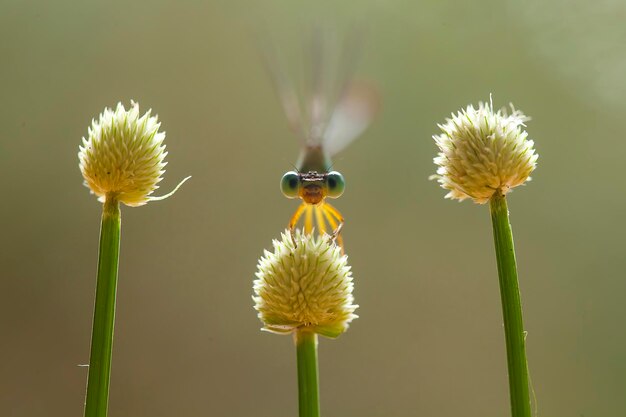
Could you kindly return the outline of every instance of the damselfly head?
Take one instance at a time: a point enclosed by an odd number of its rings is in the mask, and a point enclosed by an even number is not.
[[[320,173],[316,171],[310,171],[305,173],[301,173],[294,171],[289,171],[281,178],[281,192],[288,198],[301,198],[305,203],[315,205],[321,203],[326,197],[337,198],[343,194],[345,187],[345,181],[342,175],[336,171],[332,171],[328,173]]]

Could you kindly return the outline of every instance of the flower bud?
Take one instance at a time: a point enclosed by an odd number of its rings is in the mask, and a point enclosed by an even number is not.
[[[285,334],[300,329],[306,329],[334,339],[345,331],[352,320],[357,317],[354,312],[358,306],[353,304],[353,280],[350,268],[347,264],[347,256],[341,254],[341,248],[331,241],[328,236],[316,237],[312,234],[305,234],[297,229],[293,239],[288,229],[281,236],[281,240],[273,240],[274,252],[265,251],[259,261],[254,286],[256,309],[259,317],[264,324],[264,330]]]
[[[157,116],[151,116],[151,110],[140,117],[138,103],[132,102],[128,111],[120,102],[114,111],[106,107],[97,121],[93,119],[87,138],[83,138],[78,154],[79,166],[87,187],[103,202],[108,198],[114,198],[129,206],[140,206],[155,198],[149,196],[158,186],[166,164],[164,160],[166,155],[164,141],[166,133],[158,131],[160,125]]]
[[[494,193],[498,192],[504,195],[512,189],[530,179],[529,175],[535,169],[538,156],[533,148],[534,142],[528,138],[524,122],[529,120],[522,112],[514,109],[511,104],[512,113],[508,115],[504,109],[494,112],[492,103],[487,104],[481,102],[477,109],[470,105],[438,126],[443,133],[433,137],[440,151],[434,161],[439,167],[436,175],[430,176],[439,182],[442,188],[449,190],[446,198],[462,200],[470,197],[475,203],[485,204]]]

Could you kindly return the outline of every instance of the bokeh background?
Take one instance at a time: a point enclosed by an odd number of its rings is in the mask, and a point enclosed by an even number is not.
[[[357,75],[375,82],[383,95],[384,108],[368,131],[334,160],[348,181],[346,194],[335,204],[348,219],[343,233],[355,278],[359,318],[339,340],[320,340],[322,414],[326,416],[505,416],[509,413],[503,329],[488,207],[443,200],[445,192],[426,178],[434,172],[436,123],[467,104],[493,98],[496,108],[512,102],[532,117],[527,128],[541,158],[532,182],[510,195],[528,339],[528,355],[539,417],[626,416],[626,302],[624,238],[626,140],[623,123],[626,106],[626,2],[615,0],[443,1],[247,2],[225,1],[57,2],[1,0],[0,9],[0,417],[80,416],[83,404],[89,348],[101,206],[83,185],[76,152],[91,120],[107,106],[133,99],[159,114],[170,154],[162,194],[187,175],[194,176],[173,198],[138,208],[123,208],[122,251],[110,405],[110,416],[294,416],[297,412],[295,354],[291,338],[262,333],[250,295],[257,259],[284,227],[297,204],[279,194],[278,180],[297,158],[298,145],[290,131],[261,60],[257,35],[266,32],[295,59],[303,54],[296,47],[317,21],[343,30],[356,22],[367,29]]]

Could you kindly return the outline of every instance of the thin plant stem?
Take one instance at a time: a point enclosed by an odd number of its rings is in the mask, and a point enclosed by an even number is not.
[[[317,349],[318,339],[317,333],[305,330],[298,330],[295,334],[295,339],[297,351],[298,389],[299,395],[299,417],[320,417],[319,394],[318,361]]]
[[[106,417],[107,414],[114,324],[120,243],[121,220],[119,202],[114,198],[107,197],[103,210],[101,228],[95,303],[92,333],[87,389],[84,413],[84,417]]]
[[[513,417],[531,417],[529,390],[528,369],[525,348],[525,333],[523,323],[521,302],[512,232],[510,224],[506,197],[498,192],[490,199],[490,209],[493,229],[501,296],[506,344],[511,408]]]

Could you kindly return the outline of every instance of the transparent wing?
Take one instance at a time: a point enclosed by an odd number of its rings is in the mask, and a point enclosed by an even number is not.
[[[291,128],[297,135],[305,148],[321,146],[328,155],[333,155],[340,151],[365,130],[378,110],[380,101],[378,93],[374,87],[363,82],[352,81],[361,42],[361,32],[353,31],[341,40],[334,30],[325,30],[317,26],[304,46],[304,67],[294,83],[285,70],[286,62],[281,61],[279,52],[269,40],[265,37],[262,47],[264,61]]]
[[[309,90],[305,92],[305,105],[307,118],[307,144],[312,146],[319,145],[325,146],[324,137],[332,116],[350,84],[357,60],[361,37],[359,32],[353,31],[342,38],[335,30],[324,30],[320,27],[316,27],[312,34],[311,41],[307,49],[310,61],[308,67],[310,71],[308,83]]]
[[[328,46],[324,44],[327,42],[323,33],[319,28],[313,32],[312,37],[308,46],[308,57],[310,70],[308,86],[309,90],[304,93],[306,98],[305,103],[308,119],[308,132],[307,143],[314,146],[320,144],[323,129],[326,123],[328,109],[329,105],[328,80],[327,70],[328,60]]]
[[[343,95],[337,104],[331,116],[322,138],[322,145],[326,152],[331,156],[336,154],[342,150],[355,139],[365,131],[379,110],[381,102],[380,95],[376,88],[372,85],[361,81],[352,81],[345,90]]]
[[[278,52],[272,43],[267,39],[259,39],[264,42],[261,46],[261,50],[265,66],[270,75],[275,90],[280,101],[291,129],[300,139],[304,146],[307,135],[300,104],[298,96],[293,83],[283,69]]]

